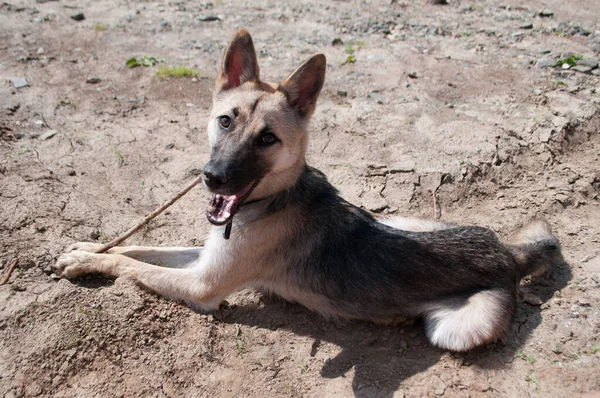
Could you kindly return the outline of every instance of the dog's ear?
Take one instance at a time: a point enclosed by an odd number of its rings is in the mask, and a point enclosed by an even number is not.
[[[281,87],[287,95],[290,106],[293,108],[302,119],[307,119],[311,117],[315,109],[318,97],[324,83],[326,68],[326,57],[322,54],[316,54],[306,61],[284,80]]]
[[[236,33],[226,49],[223,60],[221,71],[216,83],[217,92],[237,87],[248,81],[259,81],[259,69],[256,55],[252,39],[249,33],[244,29],[239,29]]]

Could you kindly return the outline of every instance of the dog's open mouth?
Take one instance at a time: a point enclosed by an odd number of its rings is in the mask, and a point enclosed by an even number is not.
[[[214,225],[223,225],[229,223],[238,210],[243,201],[249,196],[257,184],[257,181],[253,181],[245,187],[238,193],[230,195],[213,194],[211,198],[206,212],[208,221]]]

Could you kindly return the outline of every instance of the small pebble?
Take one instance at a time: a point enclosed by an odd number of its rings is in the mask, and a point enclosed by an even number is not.
[[[46,140],[53,137],[53,136],[57,134],[57,131],[55,130],[50,130],[45,133],[39,136],[41,137],[38,137],[42,140]]]
[[[76,21],[81,21],[85,20],[85,17],[83,13],[80,12],[73,15],[71,15],[71,19],[75,20]]]
[[[101,82],[101,78],[97,77],[89,77],[86,81],[86,83],[91,84],[96,84]]]
[[[577,61],[577,65],[580,65],[590,67],[593,71],[593,69],[597,69],[599,65],[598,61],[594,59],[589,59],[588,58],[581,60]]]
[[[379,104],[384,104],[385,102],[385,98],[381,93],[375,92],[371,92],[369,95],[369,97],[375,100]]]
[[[15,103],[17,104],[7,104],[2,107],[9,112],[11,114],[15,113],[20,107],[20,103]]]
[[[29,85],[28,81],[23,77],[15,77],[17,78],[13,78],[12,81],[14,85],[15,88],[21,88],[28,87]]]
[[[541,299],[532,293],[527,292],[523,294],[523,301],[528,304],[534,306],[540,306],[542,303]]]
[[[556,64],[556,61],[553,59],[548,57],[545,57],[538,59],[535,64],[536,67],[542,69],[552,67]]]
[[[558,344],[554,344],[551,349],[555,354],[559,354],[563,353],[563,349],[561,345],[557,343]]]
[[[222,21],[220,20],[222,19],[217,16],[207,16],[201,17],[203,16],[198,16],[196,19],[199,21],[205,22]]]
[[[591,72],[592,68],[588,66],[582,65],[577,65],[571,68],[571,69],[578,72],[583,73],[587,73]]]
[[[591,302],[589,300],[585,299],[580,299],[577,301],[579,305],[583,307],[587,307],[591,306]]]

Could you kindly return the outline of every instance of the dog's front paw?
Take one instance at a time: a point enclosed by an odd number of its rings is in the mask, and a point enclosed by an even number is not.
[[[68,253],[74,251],[84,251],[93,253],[97,253],[103,246],[103,245],[98,243],[84,242],[76,242],[78,243],[73,244],[67,248],[65,252]]]
[[[75,250],[61,255],[54,266],[59,276],[70,279],[78,277],[87,274],[97,272],[96,264],[98,264],[100,255],[85,251]]]

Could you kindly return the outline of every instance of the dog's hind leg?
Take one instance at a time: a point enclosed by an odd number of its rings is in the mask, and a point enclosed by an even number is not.
[[[60,256],[55,266],[59,275],[69,279],[78,277],[88,274],[97,273],[116,277],[125,276],[132,277],[140,284],[148,289],[168,298],[184,301],[193,307],[203,310],[212,310],[217,308],[222,300],[228,295],[232,293],[244,283],[239,281],[240,277],[234,273],[226,272],[218,267],[199,267],[181,269],[161,267],[136,260],[132,258],[117,254],[101,254],[78,250],[75,250]]]
[[[417,219],[418,218],[390,217],[392,218],[382,219],[379,221],[384,224],[400,230],[416,232],[428,232],[432,231],[448,229],[456,226],[455,225],[447,223],[441,221]]]
[[[505,289],[492,289],[488,290],[482,290],[467,296],[453,297],[425,305],[424,314],[426,333],[432,344],[441,348],[456,351],[465,351],[481,345],[494,342],[503,337],[509,329],[515,306],[515,296],[513,292]]]
[[[198,261],[203,250],[203,247],[154,247],[132,246],[116,246],[107,251],[108,254],[120,254],[146,263],[173,268],[188,268],[194,266]],[[86,242],[79,242],[70,246],[66,251],[67,253],[76,250],[85,251],[95,253],[103,246],[102,244]]]

